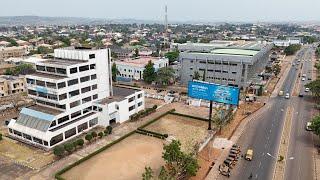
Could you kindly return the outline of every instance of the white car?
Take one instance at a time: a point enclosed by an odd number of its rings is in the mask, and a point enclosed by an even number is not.
[[[287,99],[291,98],[290,97],[289,93],[286,93],[285,98]]]
[[[305,88],[305,92],[309,92],[311,90],[309,88]]]
[[[306,130],[308,131],[312,131],[311,127],[309,126],[311,126],[311,122],[307,122],[306,125]]]
[[[305,81],[305,78],[303,76],[302,81]]]

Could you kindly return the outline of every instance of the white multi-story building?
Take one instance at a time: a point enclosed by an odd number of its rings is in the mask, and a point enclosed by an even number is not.
[[[155,72],[156,71],[161,68],[166,67],[169,65],[169,61],[168,58],[147,57],[139,57],[141,58],[133,59],[127,59],[120,61],[115,61],[118,71],[119,71],[118,78],[134,80],[139,80],[143,79],[143,72],[145,68],[145,67],[148,63],[150,61],[154,64],[153,67],[155,68]]]
[[[108,126],[113,123],[120,123],[129,119],[131,115],[144,109],[144,92],[138,89],[129,89],[118,87],[112,88],[110,60],[110,49],[103,49],[95,50],[91,49],[68,47],[70,48],[56,49],[54,52],[55,59],[38,62],[36,64],[36,73],[31,75],[26,75],[27,83],[28,95],[34,99],[37,104],[22,109],[19,116],[16,120],[12,119],[9,124],[9,134],[13,137],[43,148],[51,148],[68,140],[98,125]]]

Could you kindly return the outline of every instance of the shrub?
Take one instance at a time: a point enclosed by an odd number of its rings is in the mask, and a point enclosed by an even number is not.
[[[279,162],[283,161],[284,158],[281,154],[279,157],[279,161],[278,159]]]
[[[65,146],[64,147],[65,151],[68,151],[66,152],[71,153],[74,149],[73,143],[67,143],[63,145]]]
[[[0,140],[2,140],[2,134],[0,132]]]
[[[104,135],[107,136],[109,134],[107,129],[105,130],[104,131]]]
[[[106,129],[109,135],[110,134],[112,133],[112,129],[113,129],[110,125],[106,127]]]
[[[55,146],[53,150],[53,152],[56,156],[61,157],[64,155],[65,150],[63,146],[61,145],[57,145],[59,146]]]
[[[90,142],[93,138],[91,134],[87,134],[85,137],[86,140]]]
[[[91,134],[93,138],[96,138],[97,136],[97,134],[94,130]]]
[[[78,139],[77,141],[77,145],[81,147],[84,145],[84,140],[82,139]]]
[[[104,134],[103,132],[99,132],[98,135],[101,139],[102,138]]]
[[[78,140],[76,140],[72,142],[72,144],[75,150],[76,149],[77,149],[78,144],[77,141]]]
[[[151,108],[155,110],[156,108],[157,110],[157,105],[155,105]]]

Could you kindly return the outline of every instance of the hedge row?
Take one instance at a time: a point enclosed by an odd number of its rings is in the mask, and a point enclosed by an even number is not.
[[[92,153],[85,157],[84,157],[77,161],[73,163],[72,164],[65,167],[59,171],[55,174],[55,178],[59,180],[63,180],[65,179],[61,177],[62,174],[74,167],[87,160],[96,155],[112,146],[117,143],[123,140],[131,135],[135,133],[135,131],[133,131],[129,133],[112,142]]]
[[[139,129],[142,129],[151,124],[163,117],[175,111],[175,109],[172,109],[168,111],[163,114],[162,114],[159,116],[150,121],[139,127]]]
[[[139,134],[140,132],[146,135],[150,134],[156,136],[158,136],[164,139],[168,137],[168,134],[163,134],[151,131],[146,130],[144,129],[138,128],[137,131]]]
[[[130,120],[134,121],[135,120],[139,120],[137,119],[142,118],[156,111],[157,107],[157,105],[155,105],[151,108],[148,108],[132,115]]]
[[[136,133],[149,136],[158,138],[159,139],[165,139],[165,137],[163,136],[158,135],[150,133],[148,133],[144,131],[136,130]]]
[[[175,112],[170,112],[170,114],[180,116],[194,119],[208,122],[208,119],[203,118],[189,115],[179,113]]]
[[[137,131],[135,130],[134,130],[114,141],[106,145],[94,152],[85,157],[81,158],[81,159],[65,167],[59,171],[55,174],[55,178],[59,180],[63,180],[65,179],[61,177],[61,175],[74,167],[87,160],[105,150],[117,143],[132,135]],[[141,129],[160,119],[162,117],[170,113],[175,111],[175,109],[171,109],[173,110],[168,111],[165,113],[159,116],[147,123],[139,127],[139,129]],[[140,132],[142,132],[141,130]]]

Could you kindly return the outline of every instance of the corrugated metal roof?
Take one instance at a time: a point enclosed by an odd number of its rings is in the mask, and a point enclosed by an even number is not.
[[[16,122],[16,123],[30,128],[39,130],[45,132],[49,127],[51,123],[51,121],[49,121],[41,119],[28,115],[21,113]]]

